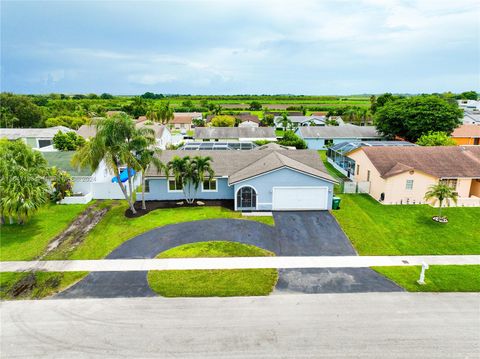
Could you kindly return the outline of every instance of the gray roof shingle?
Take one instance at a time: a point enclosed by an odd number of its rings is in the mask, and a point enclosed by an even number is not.
[[[10,140],[13,140],[21,138],[53,138],[55,134],[59,131],[64,132],[74,132],[74,130],[64,126],[54,126],[56,127],[42,128],[0,128],[0,138],[6,138]]]
[[[357,138],[361,139],[368,138],[382,138],[383,136],[377,132],[376,127],[372,126],[359,126],[348,124],[338,126],[321,126],[299,127],[299,132],[303,138],[326,138],[330,139],[335,138]]]

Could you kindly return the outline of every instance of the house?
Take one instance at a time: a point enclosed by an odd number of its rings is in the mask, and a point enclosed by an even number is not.
[[[305,126],[325,126],[326,116],[295,116],[289,115],[288,118],[292,124],[296,127]],[[274,123],[276,128],[283,128],[282,120],[283,122],[283,116],[274,116]]]
[[[184,113],[174,113],[174,119],[168,124],[171,129],[178,129],[182,130],[189,131],[194,127],[192,121],[195,119],[202,119],[202,114],[198,112],[188,112]]]
[[[150,123],[147,121],[136,122],[135,127],[138,128],[149,128],[153,130],[155,135],[156,141],[156,146],[161,149],[165,149],[168,144],[172,143],[172,136],[169,130],[165,125],[161,125],[157,123]],[[77,130],[77,134],[81,136],[86,139],[96,136],[97,129],[95,125],[83,125]]]
[[[29,146],[36,149],[42,149],[53,145],[53,139],[54,135],[60,131],[64,133],[69,132],[76,132],[68,127],[62,126],[54,126],[56,127],[42,128],[0,128],[0,138],[6,138],[9,140],[16,140],[21,139]]]
[[[464,124],[455,129],[450,137],[456,142],[457,145],[480,145],[480,126],[471,124]]]
[[[475,125],[479,126],[480,124],[480,110],[476,109],[470,110],[465,109],[464,112],[464,116],[462,120],[462,123],[466,125]]]
[[[306,141],[309,149],[325,150],[330,146],[343,142],[358,141],[369,141],[382,140],[384,137],[376,131],[376,127],[372,126],[358,126],[350,124],[346,124],[341,126],[322,126],[300,127],[295,131],[297,135]]]
[[[323,210],[330,209],[332,204],[333,187],[336,182],[328,173],[315,150],[289,150],[282,148],[268,146],[261,149],[257,149],[242,151],[229,151],[201,150],[194,154],[198,156],[209,156],[215,175],[211,181],[207,180],[200,184],[195,196],[199,200],[233,200],[235,210],[248,211],[297,210]],[[184,196],[181,183],[176,182],[172,174],[167,178],[164,172],[159,172],[152,168],[146,174],[146,190],[145,199],[150,200],[183,200]],[[159,158],[164,164],[176,157],[185,157],[188,153],[180,150],[170,151],[162,151]]]
[[[405,141],[346,141],[334,145],[328,148],[327,153],[327,161],[335,167],[340,172],[349,178],[353,178],[355,171],[355,161],[349,157],[349,153],[352,152],[361,147],[384,146],[416,146],[415,144]]]
[[[250,114],[251,113],[237,113],[239,114],[234,114],[230,116],[234,117],[239,124],[237,125],[240,127],[259,127],[260,123],[258,116]],[[207,124],[211,122],[211,120],[217,115],[208,115],[206,119]]]
[[[373,146],[371,147],[360,147],[350,152],[348,157],[355,161],[355,180],[361,182],[367,182],[369,186],[368,193],[375,199],[384,204],[419,204],[426,203],[424,196],[430,186],[440,183],[446,183],[456,190],[458,194],[457,206],[480,206],[480,147],[472,146],[440,146],[436,147],[406,146],[397,147],[393,146]]]
[[[458,106],[461,108],[469,110],[480,110],[480,101],[478,100],[467,100],[463,99],[461,100],[457,100]]]
[[[69,173],[72,177],[74,183],[73,188],[73,196],[65,198],[61,203],[68,204],[76,204],[87,203],[94,199],[124,199],[124,196],[118,184],[111,181],[115,174],[109,171],[103,160],[94,172],[89,168],[80,169],[72,166],[71,161],[75,151],[51,151],[42,153],[46,160],[49,166],[54,166]],[[136,175],[133,182],[135,188],[140,184],[140,176]],[[125,170],[125,167],[120,167],[121,171]]]
[[[244,141],[251,142],[259,140],[276,141],[275,129],[272,127],[197,127],[195,129],[194,140],[209,141],[222,141],[226,142],[239,141]]]

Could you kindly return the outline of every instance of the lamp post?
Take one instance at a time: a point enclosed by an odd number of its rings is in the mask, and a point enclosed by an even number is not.
[[[422,267],[419,280],[416,282],[421,285],[425,285],[425,272],[429,267],[428,263],[422,262]]]

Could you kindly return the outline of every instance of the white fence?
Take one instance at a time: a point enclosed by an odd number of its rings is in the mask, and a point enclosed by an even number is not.
[[[344,193],[366,193],[368,194],[370,190],[370,182],[365,181],[359,182],[355,182],[353,181],[349,182],[345,181],[344,184]]]
[[[61,199],[60,204],[85,204],[89,203],[92,199],[92,193],[88,193],[82,196],[77,196],[65,197],[62,201]]]

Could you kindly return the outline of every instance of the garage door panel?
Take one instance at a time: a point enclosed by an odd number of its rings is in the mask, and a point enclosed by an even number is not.
[[[328,192],[328,187],[273,187],[273,201],[272,206],[274,210],[327,210]]]

